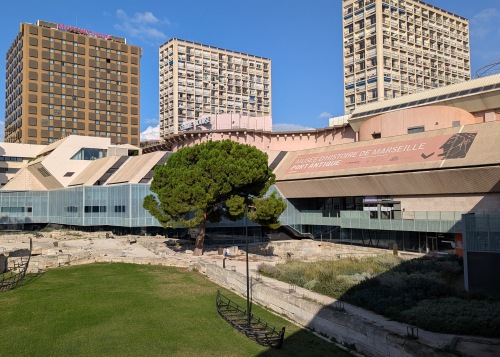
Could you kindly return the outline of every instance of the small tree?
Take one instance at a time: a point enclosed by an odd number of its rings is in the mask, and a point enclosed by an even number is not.
[[[274,194],[263,197],[275,180],[275,176],[269,168],[266,154],[252,146],[226,140],[205,143],[181,149],[170,156],[166,164],[155,168],[150,190],[156,194],[145,197],[143,206],[163,225],[175,224],[190,228],[199,227],[195,248],[194,255],[202,255],[206,228],[206,222],[219,222],[223,217],[235,221],[243,218],[246,212],[248,218],[257,223],[277,229],[280,224],[277,219],[286,207],[285,202]],[[248,210],[249,205],[253,210]]]

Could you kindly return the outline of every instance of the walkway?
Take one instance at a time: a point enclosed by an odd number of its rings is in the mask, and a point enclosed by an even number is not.
[[[482,357],[496,357],[500,356],[500,339],[495,339],[465,336],[459,336],[448,334],[435,333],[418,329],[419,340],[430,346],[440,347],[444,345],[454,346],[455,350],[467,356]],[[296,297],[305,297],[309,300],[314,301],[323,306],[334,306],[336,299],[316,293],[300,287],[292,286],[292,292],[290,284],[266,277],[262,277],[258,272],[258,266],[264,262],[259,260],[257,256],[250,254],[249,259],[249,266],[250,276],[254,278],[258,277],[267,285],[286,294],[295,294]],[[389,320],[382,316],[349,304],[344,303],[344,307],[347,313],[361,317],[365,320],[391,331],[402,336],[407,336],[407,325],[399,322]],[[242,275],[246,276],[246,263],[245,256],[243,255],[236,258],[230,258],[226,260],[226,269],[234,270]],[[219,266],[223,266],[223,257],[214,252],[210,252],[203,256],[204,260],[211,262]],[[269,264],[273,264],[272,262],[264,261]]]

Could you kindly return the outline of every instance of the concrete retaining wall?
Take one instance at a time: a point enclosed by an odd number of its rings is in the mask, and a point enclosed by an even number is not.
[[[299,325],[304,326],[332,340],[355,349],[360,352],[369,356],[391,356],[404,357],[429,355],[440,356],[439,351],[418,341],[395,334],[381,327],[375,325],[359,317],[335,309],[331,307],[324,307],[312,301],[307,300],[293,293],[287,293],[268,286],[261,282],[253,281],[251,292],[253,301],[272,310],[277,313],[285,316]],[[246,295],[246,277],[234,271],[224,269],[219,266],[199,260],[197,269],[206,274],[209,279],[226,288],[234,291],[242,295]]]

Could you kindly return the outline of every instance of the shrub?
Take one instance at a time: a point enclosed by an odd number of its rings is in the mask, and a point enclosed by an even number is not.
[[[418,326],[424,329],[437,332],[485,336],[492,337],[500,337],[500,302],[494,302],[474,300],[464,300],[453,297],[449,297],[433,300],[425,300],[401,313],[401,318],[410,323]]]

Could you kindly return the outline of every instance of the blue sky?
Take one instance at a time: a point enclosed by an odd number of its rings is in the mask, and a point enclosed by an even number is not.
[[[210,1],[194,0],[170,1],[136,0],[87,0],[83,1],[37,0],[14,1],[0,0],[0,21],[2,32],[0,38],[1,68],[5,68],[5,54],[11,42],[19,30],[19,23],[24,22],[34,23],[39,19],[75,26],[101,33],[126,37],[128,43],[140,46],[144,49],[141,61],[141,132],[158,124],[158,46],[171,38],[175,37],[270,58],[272,62],[272,116],[275,130],[326,127],[328,123],[328,117],[343,115],[343,88],[341,0],[214,0]],[[471,26],[471,50],[472,76],[481,67],[500,60],[500,0],[428,0],[434,5],[468,18]],[[4,98],[4,84],[0,94]],[[0,116],[2,129],[4,116]]]

